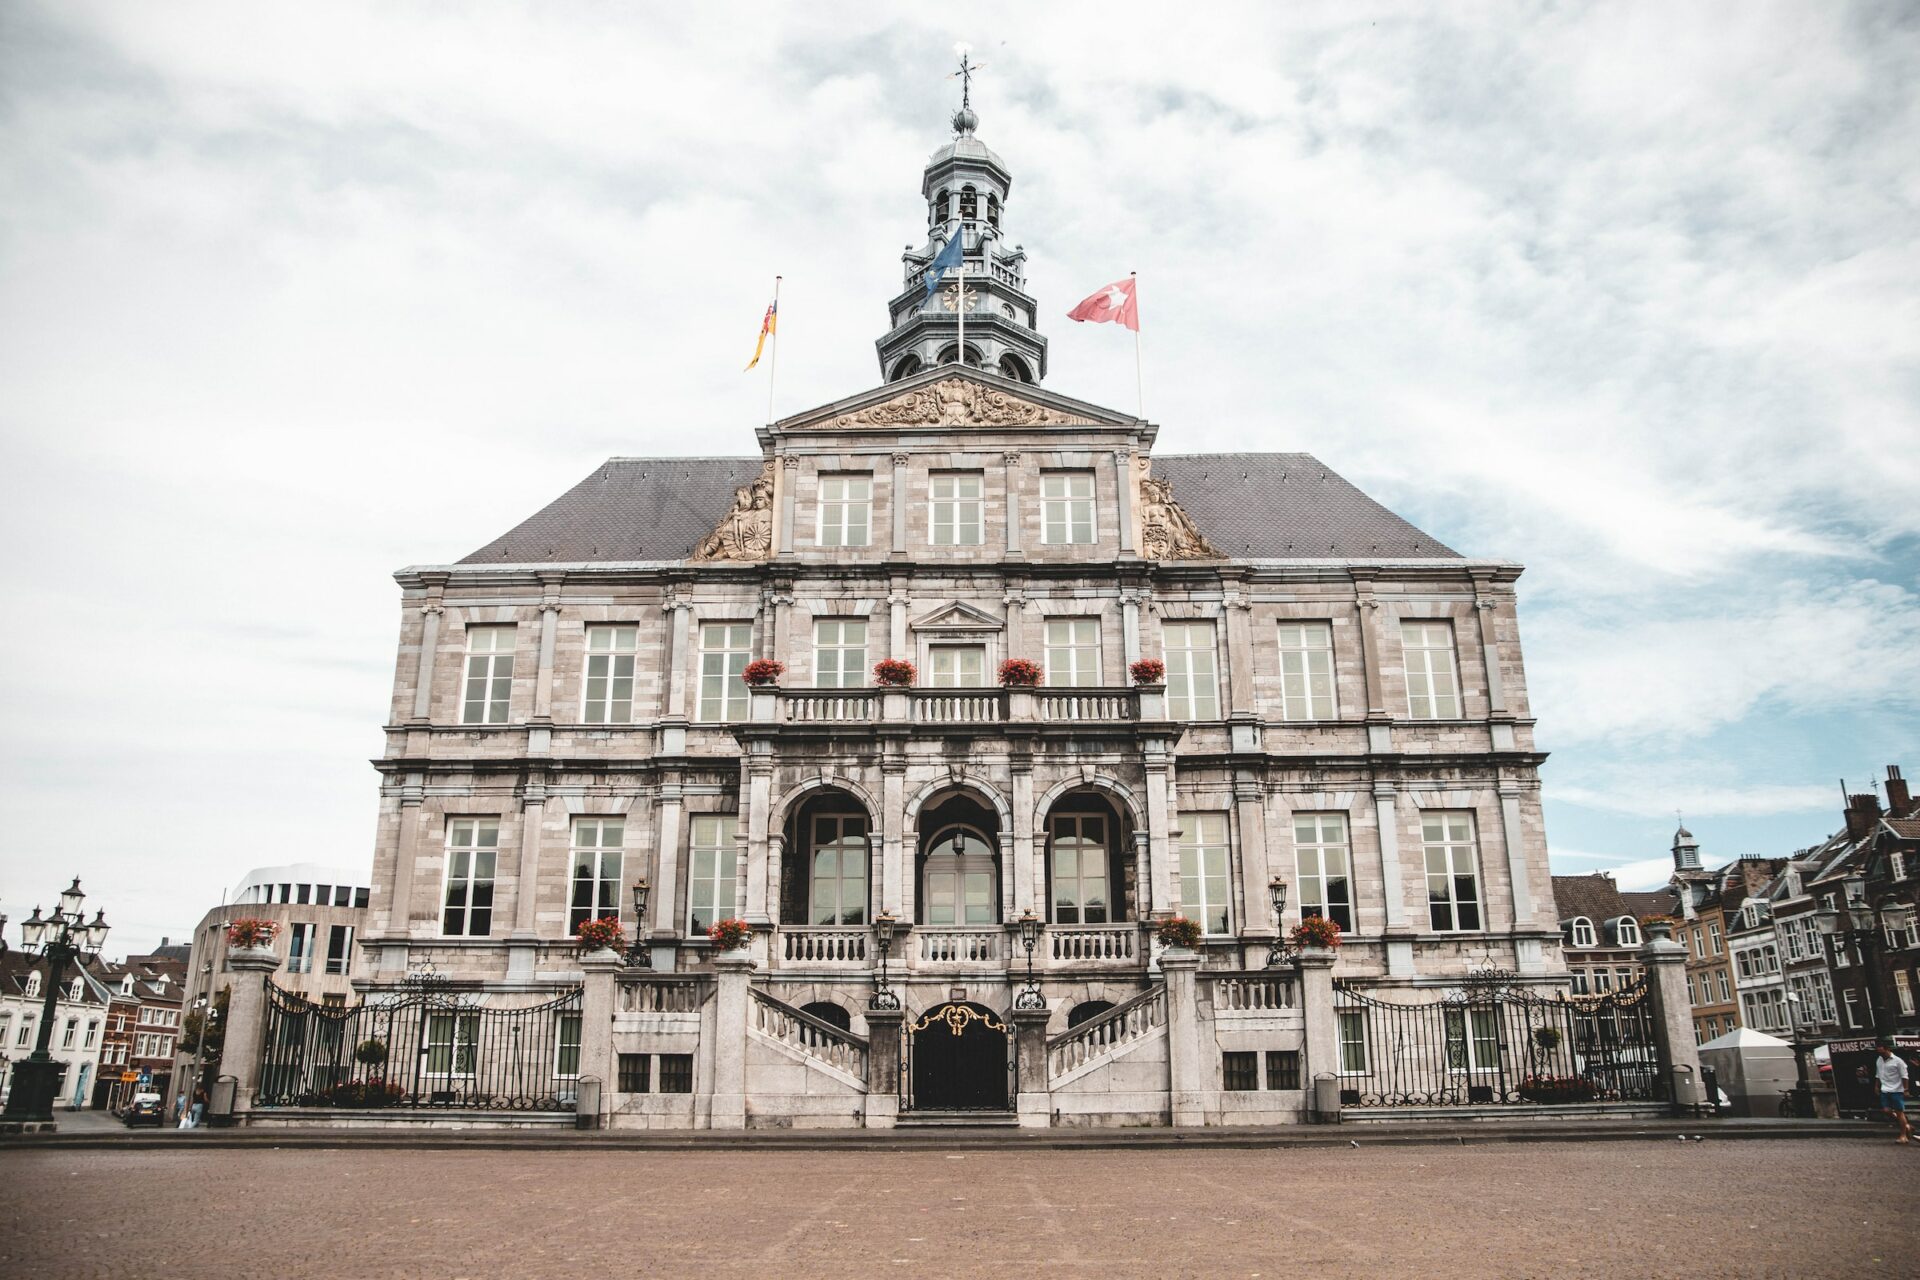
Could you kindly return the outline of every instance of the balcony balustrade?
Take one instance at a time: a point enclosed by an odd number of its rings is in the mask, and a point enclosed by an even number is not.
[[[779,929],[781,963],[791,967],[866,968],[873,942],[871,930],[864,927],[823,927],[783,926]]]
[[[1044,934],[1047,967],[1055,969],[1089,965],[1129,965],[1138,963],[1140,956],[1140,924],[1129,922],[1109,925],[1048,925]]]
[[[953,967],[1022,968],[1026,956],[1015,931],[1004,925],[961,927],[915,925],[892,953],[893,962],[914,969]],[[1050,972],[1141,967],[1147,955],[1138,922],[1124,922],[1107,925],[1046,925],[1035,959],[1037,967]],[[782,925],[776,927],[775,962],[780,968],[866,971],[877,967],[878,951],[870,930],[860,926],[840,927]]]
[[[798,726],[904,724],[951,727],[992,727],[1023,724],[1054,725],[1124,725],[1139,721],[1155,721],[1165,718],[1164,690],[1158,686],[1051,688],[992,687],[982,688],[811,689],[759,687],[752,690],[752,723]]]

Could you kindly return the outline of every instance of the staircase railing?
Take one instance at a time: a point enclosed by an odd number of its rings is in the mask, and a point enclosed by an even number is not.
[[[751,987],[753,1029],[828,1065],[865,1081],[867,1074],[868,1042],[866,1038],[834,1026],[778,999],[756,987]]]
[[[1049,1077],[1055,1078],[1146,1037],[1167,1023],[1166,989],[1164,983],[1158,983],[1145,991],[1071,1029],[1049,1039],[1047,1046]]]

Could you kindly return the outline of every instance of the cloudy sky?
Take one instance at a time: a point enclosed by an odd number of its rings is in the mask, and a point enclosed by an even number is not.
[[[1134,378],[1126,335],[1060,316],[1100,283],[1140,271],[1148,408],[1164,451],[1309,450],[1457,549],[1525,561],[1523,620],[1558,870],[1616,867],[1629,887],[1660,879],[1677,808],[1713,857],[1789,852],[1836,826],[1839,788],[1895,761],[1920,771],[1920,455],[1920,25],[1911,6],[1741,3],[1206,6],[880,6],[15,3],[0,6],[0,580],[9,606],[0,676],[0,908],[19,918],[79,872],[119,928],[113,951],[180,935],[251,866],[292,860],[367,865],[397,620],[396,567],[454,560],[519,520],[612,454],[751,452],[767,386],[741,372],[774,275],[784,273],[781,413],[870,387],[902,245],[921,238],[920,167],[946,134],[953,43],[976,46],[981,132],[1017,174],[1006,227],[1029,251],[1059,392],[1130,408]]]

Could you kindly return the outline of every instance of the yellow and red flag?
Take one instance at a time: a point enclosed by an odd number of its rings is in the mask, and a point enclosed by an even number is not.
[[[756,366],[764,350],[768,336],[776,332],[777,308],[777,298],[766,310],[753,357],[746,369],[748,372]]]

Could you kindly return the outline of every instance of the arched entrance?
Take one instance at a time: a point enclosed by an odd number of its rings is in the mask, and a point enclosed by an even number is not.
[[[953,1001],[936,1007],[908,1024],[911,1063],[912,1107],[917,1110],[1006,1110],[1009,1105],[1010,1036],[1008,1026],[989,1009],[976,1003]]]

